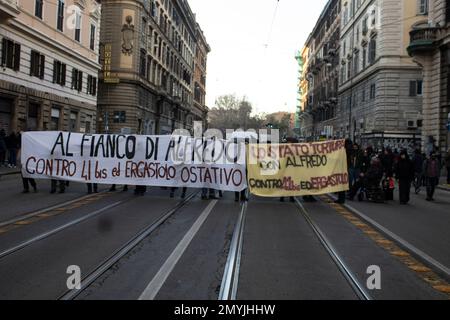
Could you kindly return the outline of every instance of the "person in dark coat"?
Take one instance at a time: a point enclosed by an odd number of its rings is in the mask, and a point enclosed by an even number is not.
[[[5,163],[6,155],[7,151],[6,140],[6,134],[3,128],[0,131],[0,166],[3,166]]]
[[[346,139],[345,142],[345,146],[347,158],[347,171],[349,177],[350,158],[350,157],[352,150],[352,142],[350,139]],[[346,192],[344,191],[338,193],[338,199],[334,202],[340,204],[345,204],[346,196]],[[349,181],[349,189],[350,187],[350,179]]]
[[[88,183],[87,186],[88,190],[88,194],[97,193],[98,193],[98,184],[96,183]]]
[[[384,173],[388,178],[393,177],[394,157],[394,156],[391,149],[390,148],[386,148],[383,153],[381,160],[384,172]]]
[[[421,149],[416,149],[413,157],[414,171],[414,181],[415,193],[417,194],[419,193],[422,182],[423,168],[424,159],[420,150]]]
[[[439,184],[440,170],[440,163],[436,154],[436,153],[432,152],[429,157],[424,163],[424,175],[426,180],[427,192],[427,201],[434,201],[434,194],[436,186]]]
[[[348,196],[349,200],[353,200],[359,190],[363,187],[378,186],[383,176],[383,170],[381,162],[378,158],[373,158],[370,166],[366,173],[360,173],[360,176],[357,181],[352,187]]]
[[[403,150],[400,154],[397,162],[395,168],[395,176],[399,183],[399,194],[400,204],[405,205],[410,201],[410,195],[411,183],[414,178],[414,164],[410,159],[408,155],[406,150]]]
[[[447,184],[449,184],[450,186],[450,149],[449,149],[446,154],[445,159],[445,165],[447,172]]]
[[[10,167],[15,168],[16,168],[17,164],[17,158],[18,142],[17,135],[13,132],[7,137],[6,141],[6,145],[8,150],[8,163]]]

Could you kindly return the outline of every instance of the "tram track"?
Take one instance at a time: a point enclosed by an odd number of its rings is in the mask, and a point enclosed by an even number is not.
[[[52,211],[67,207],[84,201],[89,202],[93,200],[97,200],[97,196],[107,195],[109,191],[105,190],[99,192],[95,194],[85,195],[57,204],[35,211],[21,214],[14,218],[2,221],[0,221],[0,228],[7,227],[39,216],[44,215]]]
[[[223,276],[219,294],[218,300],[236,300],[238,290],[242,251],[245,222],[248,204],[246,201],[242,207],[235,227]],[[338,268],[356,295],[361,300],[372,300],[372,298],[365,289],[351,270],[342,259],[334,247],[317,225],[311,218],[305,208],[297,198],[295,198],[297,208],[299,209],[300,213],[319,240],[319,241]]]
[[[36,236],[23,241],[16,245],[0,252],[0,260],[6,257],[27,247],[56,234],[71,227],[81,223],[99,215],[102,213],[126,203],[132,200],[132,197],[119,201],[113,203],[100,209],[93,211],[81,217],[66,223],[49,231],[47,231]]]
[[[241,209],[233,234],[231,242],[228,256],[227,261],[225,267],[220,289],[218,300],[236,300],[238,287],[241,258],[243,242],[243,235],[244,231],[246,214],[248,205],[248,202],[244,202]]]
[[[60,300],[73,300],[75,299],[86,290],[98,279],[114,266],[118,262],[136,247],[140,243],[154,232],[161,226],[171,217],[198,195],[200,191],[195,191],[188,195],[187,197],[163,214],[153,222],[142,229],[126,243],[107,258],[100,263],[89,273],[81,280],[81,290],[68,290],[60,295],[57,299]]]
[[[296,197],[295,201],[300,213],[312,230],[317,237],[319,241],[336,265],[339,270],[360,300],[372,300],[372,298],[361,283],[358,280],[356,276],[347,265],[329,240],[316,223],[312,219],[303,205]]]

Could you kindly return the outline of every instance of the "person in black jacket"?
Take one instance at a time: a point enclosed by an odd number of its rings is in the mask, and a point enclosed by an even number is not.
[[[411,183],[414,177],[414,164],[410,159],[408,155],[406,150],[404,150],[400,153],[399,160],[396,164],[395,169],[395,176],[399,183],[399,190],[400,204],[404,205],[408,203],[410,199],[410,195]]]
[[[349,175],[350,159],[352,151],[352,146],[353,144],[351,140],[350,139],[346,139],[345,142],[345,146],[347,158],[347,171],[349,177]],[[338,193],[338,198],[335,202],[335,203],[340,204],[344,204],[346,199],[346,192],[344,191]],[[350,178],[349,180],[349,189],[350,187]]]

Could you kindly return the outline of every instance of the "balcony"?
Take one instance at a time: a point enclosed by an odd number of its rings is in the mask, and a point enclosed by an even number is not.
[[[435,49],[435,44],[438,39],[438,34],[439,28],[431,27],[427,27],[425,28],[415,29],[410,32],[410,43],[407,49],[410,56],[431,51]]]
[[[9,19],[17,17],[17,16],[20,12],[18,4],[18,0],[0,0],[0,21]]]

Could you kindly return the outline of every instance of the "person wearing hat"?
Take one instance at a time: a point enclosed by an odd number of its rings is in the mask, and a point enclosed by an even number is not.
[[[399,183],[399,194],[400,204],[405,205],[410,201],[410,194],[411,184],[414,178],[414,174],[415,172],[413,163],[410,159],[408,154],[406,150],[402,150],[399,156],[399,159],[395,166],[395,176]]]

